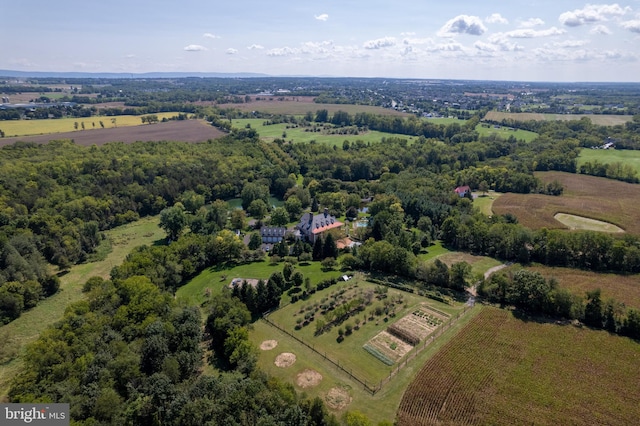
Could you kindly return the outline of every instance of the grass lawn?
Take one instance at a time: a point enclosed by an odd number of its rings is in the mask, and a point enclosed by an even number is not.
[[[504,119],[511,119],[515,121],[527,121],[531,120],[544,121],[577,121],[584,117],[589,118],[593,124],[606,126],[623,124],[634,119],[631,115],[578,114],[554,114],[532,113],[511,113],[494,111],[490,111],[486,114],[485,119],[500,122]]]
[[[602,164],[609,164],[618,162],[632,166],[640,177],[640,151],[632,150],[618,150],[614,149],[602,150],[588,149],[584,148],[580,152],[577,165],[579,170],[580,166],[587,162],[593,162],[597,161]]]
[[[84,298],[82,288],[84,284],[90,277],[97,276],[108,278],[111,270],[114,266],[121,264],[126,256],[134,247],[146,244],[151,244],[165,237],[165,233],[158,226],[159,216],[149,218],[145,218],[133,223],[116,228],[105,233],[111,241],[112,251],[101,261],[73,266],[68,273],[60,277],[61,285],[59,292],[52,296],[40,302],[36,307],[23,313],[19,318],[4,326],[0,327],[0,339],[3,343],[2,351],[10,351],[15,355],[19,355],[25,344],[35,340],[45,328],[61,319],[67,306]],[[19,356],[7,362],[0,364],[0,399],[6,396],[12,377],[18,372],[21,365]]]
[[[624,230],[615,225],[606,222],[569,214],[559,213],[554,216],[554,218],[572,230],[587,230],[611,233],[624,233]]]
[[[501,126],[498,128],[491,126],[484,125],[481,123],[476,126],[475,130],[482,136],[488,136],[494,134],[506,139],[512,136],[517,140],[523,140],[526,142],[530,142],[536,138],[538,134],[534,132],[518,129],[512,129],[507,127]]]
[[[259,133],[260,137],[264,140],[270,141],[279,138],[294,142],[308,142],[315,141],[320,144],[336,145],[341,148],[344,141],[347,140],[353,142],[357,140],[361,140],[365,142],[376,143],[380,142],[382,138],[399,137],[407,139],[410,143],[417,139],[417,137],[374,131],[363,132],[357,135],[326,134],[325,132],[305,132],[305,128],[300,127],[287,129],[287,123],[269,125],[264,126],[265,119],[234,119],[233,126],[237,128],[243,128],[248,124]],[[286,133],[286,137],[282,136]]]
[[[479,195],[473,199],[473,203],[474,207],[478,208],[481,212],[487,216],[492,216],[493,214],[492,206],[495,199],[501,196],[503,194],[493,191],[488,191],[487,195],[483,195],[479,192],[473,193]]]
[[[86,130],[97,129],[101,128],[100,122],[103,122],[105,128],[125,127],[142,125],[141,116],[125,115],[112,117],[100,116],[80,118],[67,118],[53,119],[31,120],[14,120],[4,121],[0,123],[0,127],[4,132],[6,137],[36,135],[77,131],[82,131],[82,124],[84,124]],[[178,112],[155,113],[160,120],[177,116]],[[75,128],[75,122],[78,126],[78,129]]]
[[[442,255],[450,252],[450,250],[442,246],[442,242],[439,240],[435,240],[432,245],[427,248],[427,253],[418,255],[419,260],[431,260],[436,258]]]
[[[311,398],[318,396],[328,403],[332,402],[329,392],[332,388],[342,389],[351,398],[344,407],[330,408],[338,417],[347,410],[357,410],[363,412],[375,423],[384,420],[393,421],[402,393],[422,364],[448,339],[480,309],[476,308],[465,315],[403,368],[373,396],[358,382],[323,357],[324,352],[348,371],[371,384],[387,378],[397,365],[387,366],[367,352],[362,347],[367,341],[391,324],[411,312],[414,307],[423,302],[439,310],[454,315],[461,310],[463,305],[448,306],[413,294],[389,289],[388,300],[402,294],[404,302],[398,306],[396,316],[385,323],[378,317],[372,321],[362,322],[359,330],[355,330],[339,344],[337,340],[337,328],[335,327],[319,336],[314,336],[315,328],[314,320],[300,330],[295,330],[297,319],[302,316],[299,310],[309,307],[343,288],[350,288],[356,281],[359,285],[348,291],[372,289],[377,286],[367,282],[361,277],[346,283],[341,283],[317,292],[308,300],[288,305],[270,315],[270,319],[314,347],[320,354],[299,343],[294,339],[262,320],[255,323],[249,337],[258,346],[266,340],[277,340],[277,346],[273,349],[260,351],[259,367],[269,374],[294,384],[299,391],[303,391]],[[313,370],[322,376],[320,383],[312,387],[303,387],[305,383],[298,383],[298,375],[307,370]],[[296,355],[296,362],[288,367],[278,367],[275,363],[277,355],[287,352]],[[363,312],[359,313],[354,317],[362,319],[376,303],[383,303],[374,299],[374,303]],[[341,325],[355,324],[353,317]],[[317,318],[321,318],[321,313],[315,313]]]

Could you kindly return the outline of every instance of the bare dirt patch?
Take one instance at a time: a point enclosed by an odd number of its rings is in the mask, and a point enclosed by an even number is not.
[[[296,355],[292,353],[285,352],[278,355],[275,360],[275,364],[277,367],[284,368],[289,367],[295,363],[296,361]]]
[[[202,120],[182,120],[156,124],[102,129],[94,129],[45,135],[4,138],[0,139],[0,146],[9,145],[17,141],[33,142],[45,144],[53,140],[72,139],[75,144],[84,146],[101,145],[110,142],[116,142],[131,143],[139,141],[176,141],[193,143],[216,139],[224,135],[224,133]]]
[[[329,407],[335,410],[341,410],[347,407],[351,403],[352,399],[347,390],[339,387],[335,387],[330,389],[325,397],[325,401]]]
[[[297,375],[296,384],[302,388],[306,388],[313,387],[317,386],[321,381],[323,377],[320,373],[314,370],[310,369],[306,369]]]
[[[260,345],[260,349],[264,351],[270,350],[274,349],[277,345],[278,344],[277,340],[264,340]]]

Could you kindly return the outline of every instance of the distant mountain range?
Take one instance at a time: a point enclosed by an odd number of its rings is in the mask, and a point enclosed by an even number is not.
[[[26,78],[30,77],[43,78],[107,78],[111,79],[120,78],[183,78],[190,77],[213,78],[256,78],[271,77],[267,74],[257,73],[222,73],[210,72],[206,73],[198,72],[160,72],[138,73],[102,73],[80,72],[59,72],[37,71],[26,71],[4,70],[0,70],[0,78],[4,77],[15,78]]]

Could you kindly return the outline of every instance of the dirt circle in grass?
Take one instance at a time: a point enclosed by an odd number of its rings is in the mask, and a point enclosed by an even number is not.
[[[264,340],[260,345],[260,349],[264,351],[270,350],[274,349],[277,345],[278,344],[277,340]]]
[[[275,365],[282,368],[288,367],[294,364],[296,360],[296,358],[295,354],[286,352],[278,355],[275,360]]]
[[[325,397],[326,404],[331,408],[335,410],[341,410],[348,406],[352,399],[347,390],[343,388],[339,387],[331,388]]]
[[[318,385],[322,379],[322,375],[318,372],[314,370],[310,369],[306,369],[297,375],[297,384],[302,388],[314,387]]]

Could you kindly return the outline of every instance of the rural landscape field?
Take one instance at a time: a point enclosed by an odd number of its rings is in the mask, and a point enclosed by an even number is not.
[[[410,425],[553,424],[631,424],[636,417],[640,327],[640,194],[636,152],[640,152],[640,89],[636,86],[539,86],[534,97],[527,86],[508,83],[374,79],[254,78],[194,78],[6,79],[0,86],[5,101],[0,108],[0,393],[2,403],[68,402],[73,425],[165,424]],[[584,114],[584,110],[603,112],[613,96],[626,91],[624,114]],[[522,108],[557,110],[540,117],[506,112],[505,100]],[[593,108],[594,96],[606,105]]]

